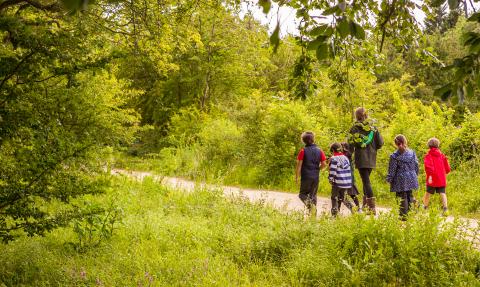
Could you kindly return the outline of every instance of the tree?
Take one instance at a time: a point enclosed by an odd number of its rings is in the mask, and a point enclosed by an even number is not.
[[[447,5],[442,5],[438,7],[433,7],[431,12],[427,16],[425,20],[425,32],[428,34],[433,34],[437,32],[443,34],[448,30],[454,28],[458,20],[462,13],[459,8],[453,9],[448,10],[447,14]]]
[[[132,80],[132,86],[144,92],[132,104],[142,116],[142,124],[155,127],[143,136],[143,140],[155,146],[162,145],[159,141],[165,136],[172,116],[182,108],[192,106],[207,112],[212,105],[230,101],[240,97],[248,96],[255,89],[268,89],[270,81],[278,81],[271,77],[273,71],[278,71],[276,66],[272,63],[272,57],[268,45],[267,28],[261,25],[249,15],[242,18],[233,4],[210,1],[200,3],[192,2],[172,2],[145,1],[133,2],[128,5],[117,5],[115,20],[124,23],[127,34],[119,34],[119,47],[127,57],[118,60],[120,68],[119,77]],[[113,22],[108,30],[119,31]]]
[[[108,64],[114,56],[114,49],[106,43],[106,35],[94,31],[95,24],[82,17],[66,16],[61,2],[53,2],[47,5],[42,2],[28,1],[2,1],[0,5],[0,34],[3,38],[0,48],[2,56],[0,60],[0,163],[0,238],[7,242],[19,234],[41,235],[53,228],[67,224],[71,219],[81,217],[83,212],[71,204],[83,195],[101,192],[109,183],[101,176],[104,172],[97,158],[104,147],[130,141],[137,117],[134,111],[125,107],[127,100],[137,94],[128,88],[128,82],[117,80],[109,71],[116,68]]]

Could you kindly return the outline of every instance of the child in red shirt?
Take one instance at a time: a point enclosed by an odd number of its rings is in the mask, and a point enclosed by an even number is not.
[[[322,150],[314,143],[314,136],[313,132],[304,132],[302,135],[302,140],[306,146],[301,149],[297,157],[297,163],[295,176],[295,180],[300,189],[299,197],[308,209],[310,215],[316,217],[317,192],[319,183],[319,172],[326,167],[326,157]],[[300,177],[300,183],[298,182]]]
[[[443,209],[443,214],[446,215],[448,208],[447,204],[446,187],[446,176],[451,170],[448,160],[444,154],[439,150],[440,141],[436,138],[432,138],[428,140],[428,145],[430,149],[424,159],[424,163],[426,175],[426,179],[427,191],[423,199],[424,208],[427,208],[429,204],[430,196],[436,193],[440,195],[442,201]]]

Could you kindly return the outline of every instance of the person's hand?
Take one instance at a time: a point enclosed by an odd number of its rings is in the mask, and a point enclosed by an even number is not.
[[[428,183],[430,184],[434,183],[433,182],[432,176],[429,176],[428,179]]]
[[[295,177],[295,183],[298,188],[299,186],[299,182],[298,177]]]

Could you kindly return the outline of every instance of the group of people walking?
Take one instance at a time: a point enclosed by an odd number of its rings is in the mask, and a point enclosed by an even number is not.
[[[371,171],[376,168],[377,151],[384,145],[384,141],[380,133],[368,116],[366,109],[362,107],[355,110],[356,121],[350,131],[347,142],[331,144],[330,148],[331,156],[327,159],[326,155],[315,143],[314,133],[310,132],[304,132],[301,137],[305,145],[300,151],[297,157],[296,176],[296,182],[300,184],[300,192],[299,196],[311,214],[316,215],[317,194],[320,170],[328,167],[329,172],[328,178],[332,187],[331,196],[331,213],[335,217],[340,210],[342,204],[352,211],[365,212],[376,215],[376,202],[370,179]],[[394,140],[397,150],[390,155],[388,174],[386,180],[390,185],[390,189],[399,198],[400,218],[404,221],[411,207],[416,201],[413,195],[413,191],[419,188],[418,176],[419,172],[419,163],[415,152],[408,148],[407,138],[403,135],[397,135]],[[428,208],[431,195],[438,193],[442,199],[443,213],[447,214],[446,175],[451,171],[447,158],[439,150],[440,142],[437,138],[430,138],[428,142],[429,151],[423,160],[426,174],[426,192],[423,198],[423,207]],[[358,170],[363,186],[363,198],[361,207],[358,197],[359,193],[355,183],[354,167]],[[354,205],[346,198],[347,194],[353,201]]]

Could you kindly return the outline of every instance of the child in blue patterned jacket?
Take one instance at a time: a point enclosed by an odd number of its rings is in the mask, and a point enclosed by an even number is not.
[[[414,202],[414,198],[412,192],[419,187],[418,178],[419,170],[418,159],[414,151],[407,148],[407,140],[405,136],[401,135],[397,135],[394,140],[397,150],[389,156],[390,158],[388,174],[386,180],[390,183],[390,187],[391,192],[395,192],[398,198],[400,198],[400,216],[402,220],[405,220],[411,206]]]
[[[330,148],[331,152],[333,152],[333,156],[330,158],[329,167],[329,181],[332,186],[331,200],[332,204],[331,212],[333,216],[336,216],[340,210],[341,205],[342,201],[351,211],[352,206],[349,202],[345,200],[345,195],[352,186],[352,179],[351,172],[350,163],[348,159],[342,152],[342,147],[340,143],[333,143]]]

